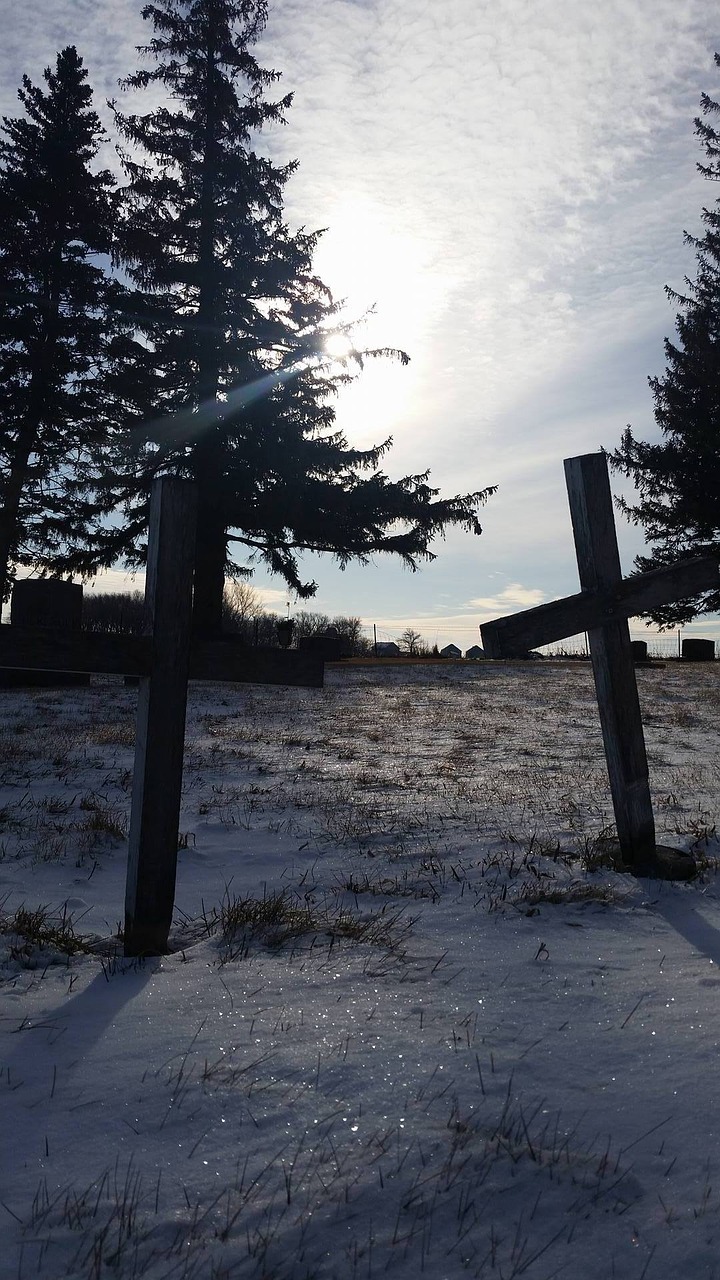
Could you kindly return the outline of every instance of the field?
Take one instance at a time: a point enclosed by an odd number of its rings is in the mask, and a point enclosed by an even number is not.
[[[111,682],[80,689],[0,692],[0,1099],[0,1277],[147,1280],[360,1280],[473,1277],[489,1280],[659,1280],[720,1278],[720,908],[717,823],[720,794],[720,674],[715,663],[638,670],[659,840],[697,853],[702,873],[690,886],[633,879],[609,866],[601,841],[613,822],[590,670],[578,662],[329,668],[324,690],[191,686],[173,954],[146,962],[123,962],[120,953],[136,691]]]

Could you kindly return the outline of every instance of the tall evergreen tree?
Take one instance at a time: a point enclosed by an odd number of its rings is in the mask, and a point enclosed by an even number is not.
[[[634,480],[640,500],[620,503],[634,524],[643,525],[652,554],[638,557],[637,568],[648,569],[702,552],[720,552],[720,200],[701,214],[706,232],[700,237],[684,236],[697,252],[696,280],[687,279],[684,295],[667,288],[668,296],[680,306],[676,320],[677,340],[665,340],[666,369],[663,375],[649,380],[654,402],[654,415],[663,439],[654,443],[637,440],[628,426],[619,447],[610,457],[612,466]],[[720,104],[703,94],[701,101],[703,116],[695,119],[695,131],[703,144],[707,163],[697,165],[702,176],[713,181],[720,179],[720,134],[711,121],[720,111]],[[650,616],[661,625],[685,622],[700,613],[720,611],[720,590],[713,590],[698,598],[663,607]],[[720,68],[720,55],[715,54],[715,63]]]
[[[114,203],[112,174],[91,171],[104,132],[91,105],[92,93],[82,61],[72,45],[59,52],[54,70],[45,69],[45,90],[24,77],[19,93],[26,115],[3,120],[0,142],[0,543],[0,599],[8,593],[14,564],[41,562],[52,550],[86,536],[90,510],[82,495],[92,453],[105,433],[106,406],[98,375],[107,339],[107,307],[115,290],[95,256],[110,252]]]
[[[302,581],[297,556],[303,549],[331,552],[343,564],[386,550],[414,567],[419,558],[431,558],[430,541],[447,526],[458,524],[478,533],[477,508],[493,490],[442,500],[423,474],[392,481],[378,468],[390,441],[368,450],[353,449],[336,426],[332,396],[351,375],[350,365],[335,374],[321,357],[322,337],[337,321],[337,310],[311,265],[318,235],[289,229],[283,217],[283,194],[295,164],[279,166],[252,148],[263,126],[283,122],[292,96],[271,97],[279,73],[262,69],[251,51],[266,22],[266,0],[159,0],[142,11],[156,33],[143,52],[154,64],[130,77],[124,87],[138,92],[150,87],[166,92],[167,104],[141,115],[116,112],[117,125],[128,147],[124,160],[128,178],[118,257],[136,286],[136,323],[142,335],[135,359],[136,406],[153,401],[148,421],[134,430],[135,452],[144,480],[168,464],[194,478],[199,489],[199,525],[195,579],[195,627],[205,634],[220,630],[225,576],[235,568],[231,547],[280,574],[300,597],[312,595],[316,584]],[[139,513],[130,509],[128,529],[136,536]]]

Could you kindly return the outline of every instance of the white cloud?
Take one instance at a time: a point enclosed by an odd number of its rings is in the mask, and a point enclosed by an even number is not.
[[[100,572],[96,578],[85,584],[85,592],[90,593],[102,594],[115,593],[126,593],[138,591],[145,593],[145,574],[143,570],[136,573],[130,573],[120,570],[105,570]]]
[[[545,596],[542,590],[524,587],[521,583],[512,583],[494,596],[474,598],[468,601],[467,607],[483,614],[483,620],[497,616],[501,616],[536,606],[544,602]]]
[[[293,598],[291,591],[286,587],[275,588],[259,585],[250,578],[249,583],[257,593],[263,607],[272,612],[286,612],[287,601],[290,601],[292,612]],[[308,608],[313,608],[311,603]]]
[[[561,465],[563,457],[614,445],[628,420],[641,435],[655,430],[646,376],[663,370],[662,337],[673,330],[674,313],[662,290],[693,271],[693,251],[683,244],[682,229],[698,230],[701,207],[717,197],[694,173],[699,153],[692,126],[701,90],[718,93],[711,53],[720,45],[716,5],[709,0],[501,0],[447,0],[441,7],[431,0],[270,0],[270,20],[258,56],[283,72],[282,90],[296,92],[286,127],[267,137],[278,159],[299,157],[300,168],[288,187],[288,215],[295,224],[329,228],[317,262],[322,276],[355,307],[378,301],[367,339],[409,347],[411,367],[374,368],[339,400],[339,423],[359,445],[394,434],[395,447],[386,464],[390,475],[429,469],[445,493],[473,490],[499,480],[502,490],[484,511],[481,543],[453,534],[437,546],[451,589],[471,571],[479,600],[500,602],[500,613],[516,606],[491,594],[490,568],[517,582],[534,581],[545,598],[578,590]],[[133,46],[149,37],[134,0],[52,0],[23,0],[6,32],[0,59],[0,107],[14,115],[16,87],[24,70],[36,80],[61,45],[74,41],[85,55],[99,108],[136,61]],[[439,579],[434,570],[411,581],[382,558],[366,575],[373,613],[423,613]],[[352,612],[358,577],[337,574],[326,560],[314,571],[329,612]]]

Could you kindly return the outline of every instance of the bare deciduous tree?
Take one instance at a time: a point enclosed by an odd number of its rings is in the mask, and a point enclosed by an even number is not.
[[[398,642],[402,651],[406,653],[410,656],[419,656],[427,654],[429,648],[421,634],[411,627],[407,627],[400,636]]]

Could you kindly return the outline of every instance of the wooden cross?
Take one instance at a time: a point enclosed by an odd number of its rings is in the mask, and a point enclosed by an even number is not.
[[[0,666],[45,671],[120,673],[140,676],[126,890],[124,946],[126,956],[161,954],[166,951],[174,906],[188,678],[322,687],[324,660],[313,652],[246,649],[229,640],[193,644],[190,630],[197,493],[191,481],[165,476],[154,483],[151,499],[145,602],[145,636],[133,637],[0,625]]]
[[[695,869],[691,858],[656,844],[646,753],[627,618],[719,586],[719,565],[717,556],[703,556],[623,579],[620,566],[606,456],[602,453],[566,459],[564,465],[581,587],[579,594],[480,625],[484,648],[488,658],[522,657],[528,650],[587,631],[622,862],[638,873],[686,879]]]

